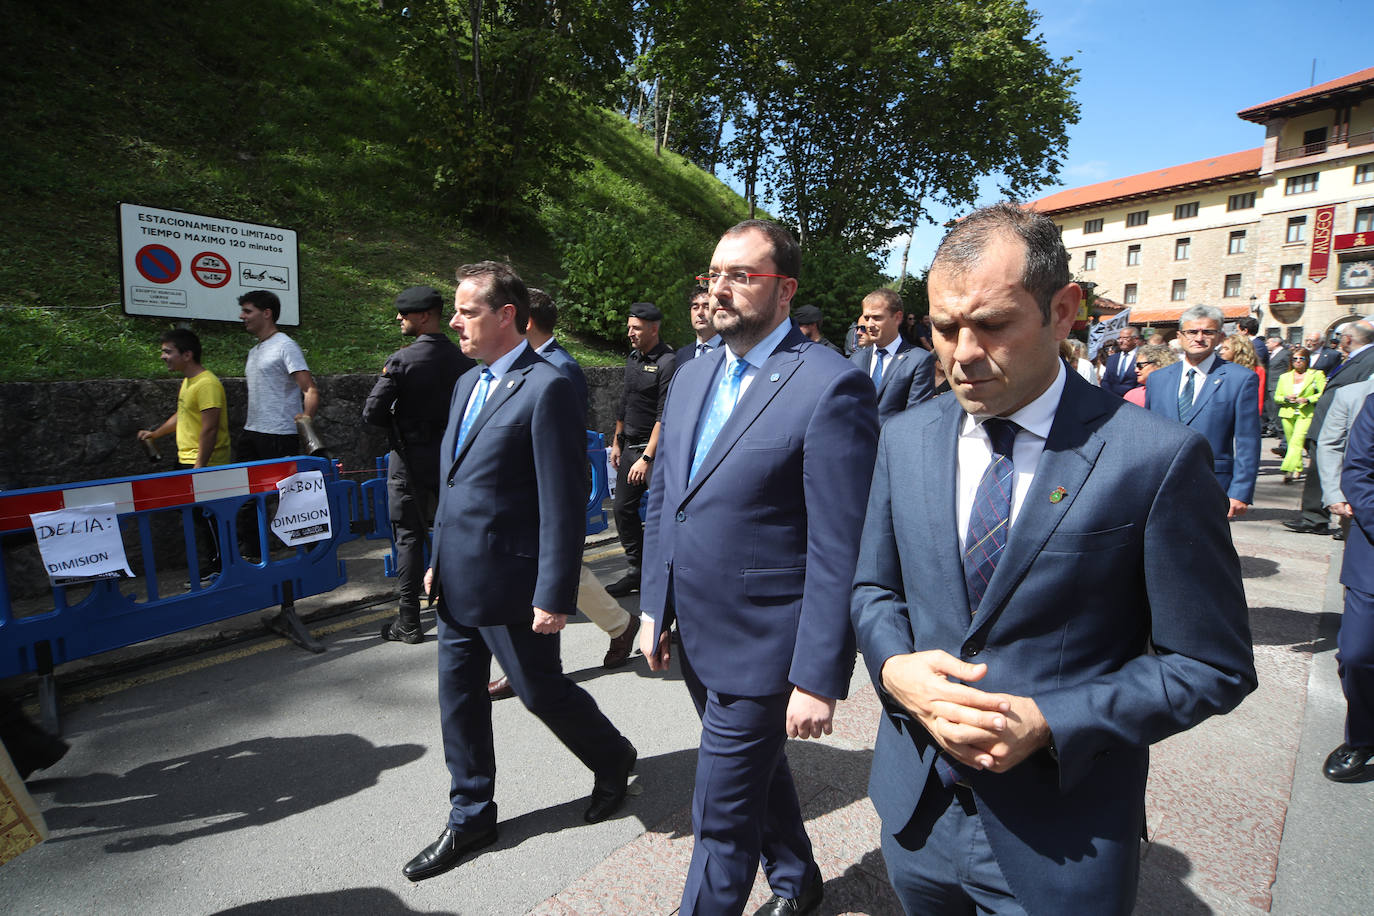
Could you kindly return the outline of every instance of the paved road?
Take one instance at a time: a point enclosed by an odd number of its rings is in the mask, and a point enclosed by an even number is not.
[[[351,561],[348,589],[300,605],[329,651],[317,657],[254,631],[256,615],[241,620],[237,641],[205,649],[205,632],[173,641],[158,664],[122,669],[67,691],[66,729],[74,749],[58,766],[29,783],[53,830],[52,840],[0,869],[0,909],[7,913],[300,913],[621,914],[674,912],[691,846],[689,807],[697,727],[679,678],[650,675],[642,661],[610,673],[598,667],[607,637],[585,620],[567,628],[565,665],[640,749],[639,790],[619,817],[592,827],[580,822],[591,776],[514,699],[497,702],[499,844],[444,876],[412,886],[399,875],[400,866],[439,832],[445,820],[447,783],[435,714],[435,644],[385,644],[376,637],[389,589],[374,553]],[[1339,740],[1343,706],[1332,659],[1340,603],[1331,556],[1339,563],[1339,545],[1326,538],[1288,533],[1279,523],[1299,496],[1266,464],[1255,511],[1233,529],[1246,574],[1261,687],[1237,712],[1161,744],[1154,752],[1138,913],[1374,913],[1374,893],[1366,869],[1374,783],[1339,787],[1319,777],[1320,760]],[[789,750],[827,884],[826,913],[897,913],[883,878],[875,818],[864,792],[878,704],[861,674],[839,712],[837,734],[821,742],[793,742]],[[613,542],[589,546],[588,558],[604,583],[618,577],[624,562]],[[147,648],[120,657],[128,666]]]

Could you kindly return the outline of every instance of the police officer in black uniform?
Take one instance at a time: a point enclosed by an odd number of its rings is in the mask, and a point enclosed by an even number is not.
[[[841,353],[840,348],[826,338],[821,331],[821,326],[823,315],[820,309],[813,305],[806,305],[793,309],[792,317],[799,330],[809,339],[837,353]]]
[[[617,470],[614,512],[618,532],[629,565],[628,574],[606,588],[611,595],[621,598],[639,589],[643,528],[639,513],[641,500],[649,485],[650,471],[658,445],[658,424],[675,364],[674,351],[660,340],[661,311],[652,303],[635,303],[630,307],[626,333],[633,348],[626,361],[624,385],[618,408],[611,459]]]
[[[432,286],[413,286],[403,291],[394,302],[403,335],[417,339],[389,357],[363,408],[363,421],[389,429],[390,448],[388,478],[389,515],[396,551],[399,586],[399,616],[381,627],[382,638],[412,644],[421,643],[420,600],[425,564],[425,540],[437,506],[440,444],[445,428],[452,390],[459,376],[475,365],[446,335],[442,316],[443,298]]]

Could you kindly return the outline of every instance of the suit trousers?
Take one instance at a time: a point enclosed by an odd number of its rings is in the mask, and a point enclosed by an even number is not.
[[[478,831],[494,828],[498,818],[494,800],[495,762],[491,714],[492,702],[487,690],[492,657],[497,658],[516,695],[593,774],[610,773],[623,761],[627,742],[586,691],[572,682],[562,671],[559,634],[535,634],[527,624],[473,628],[454,621],[441,604],[438,619],[438,689],[444,754],[451,778],[449,828]]]
[[[397,453],[393,451],[390,456],[387,486],[389,503],[388,508],[396,554],[396,571],[399,595],[399,614],[402,626],[418,627],[423,577],[427,567],[425,554],[427,535],[435,516],[438,494],[410,472]]]
[[[1339,675],[1347,703],[1345,738],[1347,744],[1358,747],[1374,747],[1374,595],[1346,587],[1344,610],[1338,634],[1337,662]]]
[[[1308,438],[1306,445],[1310,456],[1301,496],[1302,520],[1312,525],[1325,526],[1329,524],[1329,513],[1325,506],[1322,494],[1322,485],[1316,459],[1316,442]]]
[[[626,445],[622,450],[617,473],[616,489],[613,501],[613,511],[619,536],[632,574],[639,575],[641,566],[643,541],[643,523],[639,513],[643,497],[648,489],[648,484],[631,484],[628,479],[629,470],[645,451],[644,446],[634,446]]]
[[[971,791],[962,787],[943,787],[933,767],[930,778],[913,821],[895,835],[883,829],[881,844],[891,884],[907,916],[972,916],[976,913],[1004,916],[1025,916],[1026,910],[1016,901],[988,841],[985,826]],[[1065,905],[1064,912],[1073,912],[1073,907]]]
[[[786,714],[790,692],[762,697],[728,696],[709,690],[700,682],[684,652],[680,655],[684,679],[702,722],[693,805],[694,847],[680,909],[682,916],[718,916],[743,913],[761,859],[772,892],[786,898],[798,898],[815,868],[810,840],[806,834],[796,790],[784,751]]]

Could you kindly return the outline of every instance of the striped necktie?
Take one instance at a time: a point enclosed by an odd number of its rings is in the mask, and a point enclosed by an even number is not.
[[[1007,541],[1014,479],[1013,449],[1018,426],[1012,421],[994,416],[983,423],[983,428],[992,443],[992,459],[981,477],[974,499],[963,554],[963,564],[971,615],[976,613]]]

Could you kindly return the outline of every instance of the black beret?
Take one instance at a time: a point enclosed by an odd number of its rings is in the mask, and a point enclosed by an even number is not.
[[[663,315],[660,309],[652,303],[642,302],[631,304],[629,311],[629,316],[646,321],[659,322],[663,321]]]
[[[402,291],[395,300],[395,310],[401,314],[429,311],[443,308],[443,297],[436,289],[430,286],[412,286]]]
[[[813,305],[805,305],[795,309],[792,314],[795,322],[799,325],[819,324],[822,320],[822,313],[820,309]]]

